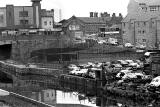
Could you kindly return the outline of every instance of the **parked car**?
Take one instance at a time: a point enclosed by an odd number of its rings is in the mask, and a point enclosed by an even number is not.
[[[71,71],[70,70],[69,74],[79,76],[81,76],[87,73],[88,69],[75,69]]]
[[[121,64],[123,67],[127,66],[129,64],[124,60],[117,60],[117,63]]]
[[[158,87],[160,86],[160,76],[159,76],[155,78],[154,78],[149,85],[151,86]]]
[[[148,90],[153,92],[158,91],[160,91],[160,76],[158,76],[153,79],[152,80],[148,86],[147,90],[148,88]]]
[[[125,43],[124,46],[128,48],[133,48],[135,46],[130,43]]]
[[[122,70],[115,76],[120,79],[125,75],[128,73],[131,73],[132,70]]]
[[[73,69],[77,69],[78,67],[74,64],[70,64],[68,67],[68,69],[73,70]]]

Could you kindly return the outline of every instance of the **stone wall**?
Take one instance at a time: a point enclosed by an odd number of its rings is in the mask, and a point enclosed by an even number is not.
[[[26,41],[21,40],[13,42],[12,43],[12,51],[11,58],[14,60],[19,60],[24,61],[29,60],[31,52],[36,50],[45,49],[52,48],[57,46],[57,47],[59,46],[59,42],[56,40],[55,39],[45,40],[39,39],[41,40],[24,40]]]

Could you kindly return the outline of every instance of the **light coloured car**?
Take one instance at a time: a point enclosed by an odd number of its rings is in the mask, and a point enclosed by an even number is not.
[[[128,64],[128,66],[138,68],[140,68],[140,65],[136,62],[135,62],[132,60],[125,60]]]
[[[129,64],[130,64],[135,62],[132,60],[124,60]]]
[[[99,39],[98,44],[102,44],[107,43],[106,40],[100,40]]]
[[[136,48],[139,49],[145,49],[147,47],[144,45],[137,45]]]
[[[75,75],[80,69],[76,68],[78,69],[74,69],[70,71],[69,70],[69,74]]]
[[[128,64],[129,63],[124,60],[117,60],[117,62],[123,66],[128,65]]]
[[[87,73],[88,71],[88,69],[80,69],[79,71],[75,73],[75,75],[82,76],[82,75]]]
[[[118,78],[120,78],[124,76],[125,74],[130,73],[133,71],[131,70],[122,70],[115,76]]]
[[[133,79],[138,77],[139,75],[142,79],[144,75],[141,73],[129,73],[125,74],[122,78],[123,80],[128,79]]]
[[[75,69],[71,71],[70,70],[69,74],[80,76],[81,76],[86,73],[87,73],[88,69]]]
[[[133,45],[130,43],[125,43],[125,45],[124,46],[128,48],[133,48]]]
[[[71,70],[77,69],[80,68],[75,65],[75,64],[71,64],[67,67]]]
[[[154,78],[149,85],[149,86],[153,86],[156,87],[160,86],[160,76],[159,76],[155,78]]]

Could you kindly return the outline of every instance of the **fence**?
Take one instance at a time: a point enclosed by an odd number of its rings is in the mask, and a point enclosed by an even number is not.
[[[127,60],[125,59],[135,60],[140,58],[145,54],[143,53],[129,52],[115,52],[111,53],[78,53],[78,60],[77,62],[81,63],[90,61],[91,62],[97,61],[102,62],[106,61],[121,60]]]

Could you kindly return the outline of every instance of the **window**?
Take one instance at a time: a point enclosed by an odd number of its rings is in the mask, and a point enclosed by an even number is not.
[[[143,35],[145,32],[145,30],[143,30]]]
[[[19,13],[19,17],[28,17],[28,11],[20,11]]]
[[[127,32],[125,31],[121,32],[124,34]]]
[[[29,21],[27,20],[20,20],[20,25],[28,25],[29,23]]]
[[[123,23],[124,27],[125,29],[125,23]]]
[[[150,11],[157,11],[157,7],[156,6],[152,6],[151,8],[150,6]]]
[[[138,27],[140,27],[140,23],[139,22],[137,23]]]
[[[54,93],[52,93],[52,98],[54,95]]]
[[[50,20],[50,25],[52,25],[52,22]]]
[[[47,21],[44,21],[44,25],[47,25]]]
[[[139,30],[138,33],[141,33],[141,30]]]
[[[146,39],[142,39],[143,42],[146,42]]]
[[[12,15],[10,11],[9,12],[9,17],[11,18]]]
[[[143,26],[146,26],[146,22],[142,23],[145,25]]]
[[[46,97],[49,97],[49,93],[48,94],[47,92]]]

